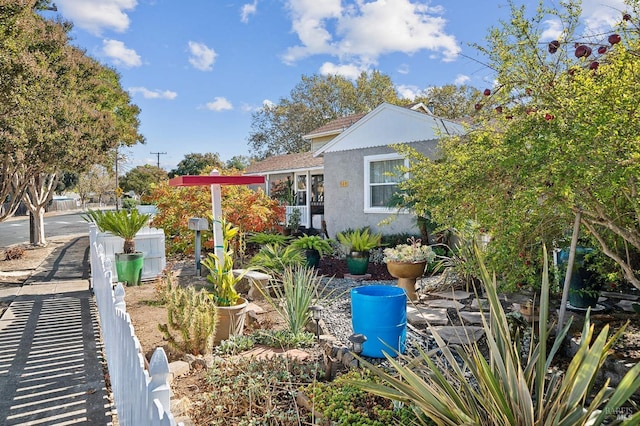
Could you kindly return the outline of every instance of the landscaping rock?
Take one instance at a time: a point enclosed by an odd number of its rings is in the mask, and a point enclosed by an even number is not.
[[[176,377],[188,374],[190,370],[190,366],[188,362],[184,361],[175,361],[170,363],[169,364],[169,382],[171,383],[175,377]]]

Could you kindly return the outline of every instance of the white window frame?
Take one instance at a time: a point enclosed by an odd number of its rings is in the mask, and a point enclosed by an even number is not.
[[[371,186],[370,179],[370,164],[372,163],[393,160],[404,160],[404,167],[408,166],[408,160],[402,156],[396,153],[391,153],[387,154],[364,156],[364,213],[393,213],[398,212],[398,208],[382,207],[371,207],[370,186]],[[403,213],[402,209],[399,213]]]

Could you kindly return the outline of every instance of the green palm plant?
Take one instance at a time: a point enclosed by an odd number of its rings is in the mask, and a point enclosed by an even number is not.
[[[130,254],[135,252],[135,243],[134,239],[136,235],[148,222],[150,218],[150,214],[142,214],[137,209],[133,209],[129,212],[123,209],[118,211],[90,210],[83,216],[86,221],[95,223],[98,228],[101,232],[109,232],[124,239],[123,249],[123,253]]]
[[[489,348],[489,360],[485,357],[477,344],[455,349],[447,345],[436,331],[432,330],[436,342],[449,367],[444,368],[423,351],[416,359],[405,359],[406,364],[388,356],[389,361],[397,371],[397,375],[389,373],[365,361],[361,362],[386,381],[387,385],[360,382],[358,386],[373,393],[406,403],[413,407],[419,417],[423,414],[438,425],[482,424],[501,425],[550,425],[567,426],[587,424],[599,425],[615,414],[640,386],[640,363],[631,368],[615,389],[608,388],[608,381],[597,389],[596,377],[614,344],[624,331],[624,327],[608,339],[608,325],[596,336],[587,314],[582,332],[579,349],[564,372],[553,367],[553,360],[569,329],[570,321],[556,337],[551,348],[547,348],[550,327],[548,323],[549,293],[548,264],[545,248],[540,307],[540,324],[537,343],[532,343],[526,360],[522,358],[520,346],[511,339],[506,315],[498,299],[496,279],[488,273],[476,246],[475,250],[490,306],[490,320],[483,320]],[[622,424],[640,424],[639,412],[629,416]],[[453,354],[457,352],[463,360],[463,365],[459,364]]]

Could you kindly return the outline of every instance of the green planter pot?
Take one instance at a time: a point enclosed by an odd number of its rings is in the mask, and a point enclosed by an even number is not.
[[[307,267],[311,267],[318,268],[320,261],[320,254],[318,250],[314,249],[306,249],[305,251],[306,261],[306,265]]]
[[[369,261],[369,251],[365,252],[350,252],[346,258],[348,272],[352,275],[365,275],[367,272]]]
[[[576,250],[573,273],[570,281],[568,297],[568,302],[571,307],[582,309],[595,308],[598,302],[600,290],[594,281],[594,274],[588,270],[588,266],[585,261],[585,256],[594,250],[592,248],[582,247],[578,246]],[[566,249],[560,252],[559,261],[559,266],[566,270],[570,250]],[[564,283],[564,273],[561,278]]]
[[[127,286],[133,286],[140,285],[143,266],[144,256],[143,252],[137,252],[132,254],[118,253],[115,254],[115,261],[118,281],[126,283]]]

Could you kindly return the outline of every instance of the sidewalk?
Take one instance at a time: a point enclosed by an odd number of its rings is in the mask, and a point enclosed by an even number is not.
[[[79,424],[112,425],[111,407],[104,380],[104,368],[97,316],[94,300],[89,290],[89,245],[88,236],[77,236],[53,251],[31,277],[19,288],[0,289],[0,300],[12,299],[12,303],[0,319],[0,425],[62,425]]]

